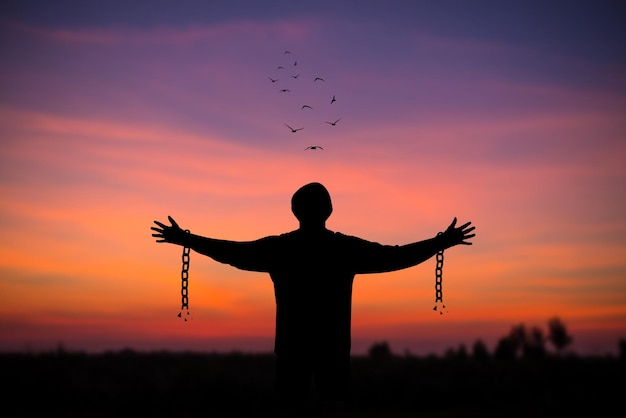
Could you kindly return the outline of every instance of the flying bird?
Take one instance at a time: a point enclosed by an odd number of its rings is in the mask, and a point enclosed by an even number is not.
[[[270,77],[268,77],[273,83],[277,81],[278,81],[278,79],[274,79]]]
[[[295,79],[297,79],[298,78],[300,74],[296,74],[298,75],[292,75],[291,77]]]
[[[285,53],[283,54],[291,54],[291,52],[287,50],[283,52]]]
[[[294,133],[298,131],[303,129],[304,128],[299,128],[295,129],[286,124],[284,125],[286,126],[290,129],[292,133]]]
[[[277,69],[284,69],[284,67],[282,66],[278,66]]]
[[[281,89],[280,92],[290,92],[290,90],[288,89]]]
[[[303,109],[307,108],[312,109],[312,107],[308,105],[304,105],[300,108]]]
[[[325,81],[324,79],[320,77],[316,77],[314,80],[314,82],[319,80],[321,81]]]
[[[306,148],[305,147],[305,151],[309,149],[316,150],[314,149],[319,149],[323,150],[324,149],[320,146],[310,146]]]
[[[332,104],[332,103],[336,102],[336,99],[334,94],[333,96],[330,103]]]
[[[331,122],[326,121],[326,123],[331,124],[329,125],[335,126],[337,123],[338,122],[342,119],[340,117],[339,119],[335,120],[337,121]]]

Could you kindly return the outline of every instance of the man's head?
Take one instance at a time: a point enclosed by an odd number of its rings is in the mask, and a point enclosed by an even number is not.
[[[315,182],[304,185],[293,194],[291,201],[291,205],[292,211],[301,224],[319,224],[325,222],[333,211],[330,195],[327,189],[320,183]]]

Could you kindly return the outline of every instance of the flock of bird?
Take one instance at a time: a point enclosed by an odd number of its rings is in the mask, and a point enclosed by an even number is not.
[[[298,80],[301,75],[300,72],[293,71],[292,74],[282,74],[288,72],[285,65],[280,65],[275,68],[279,75],[273,76],[267,76],[272,84],[278,83],[279,84],[283,84],[281,81],[283,77],[290,77],[288,79]],[[289,129],[291,133],[296,133],[303,130],[304,127],[295,128],[286,123],[283,124]],[[316,76],[312,79],[312,83],[320,84],[326,81],[323,77]],[[332,121],[323,121],[327,124],[334,127],[343,118],[339,117]],[[286,87],[278,88],[279,94],[287,94],[291,93],[291,89]],[[305,111],[309,111],[313,110],[313,106],[306,104],[301,104],[300,110]],[[305,148],[304,150],[323,150],[324,148],[318,145],[312,145]],[[328,104],[332,105],[338,101],[335,94],[331,95],[333,96],[328,98]],[[297,68],[299,69],[297,60],[294,59],[290,61],[292,70]],[[286,50],[282,53],[285,55],[291,55],[291,51]]]

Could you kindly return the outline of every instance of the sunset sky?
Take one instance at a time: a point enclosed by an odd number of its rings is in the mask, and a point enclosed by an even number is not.
[[[385,244],[403,244],[433,237],[456,217],[477,227],[474,244],[446,250],[443,277],[444,316],[434,312],[435,259],[399,272],[356,276],[353,297],[353,354],[365,353],[372,343],[385,340],[396,353],[429,354],[483,340],[490,349],[517,324],[546,329],[549,318],[560,317],[574,338],[572,349],[581,354],[616,353],[618,340],[626,337],[626,37],[623,6],[613,1],[338,1],[10,1],[0,7],[0,351],[64,348],[97,352],[117,349],[271,352],[275,309],[272,282],[266,274],[241,271],[192,252],[189,273],[190,322],[180,321],[181,247],[155,243],[150,226],[170,216],[193,233],[223,239],[250,240],[298,228],[289,206],[292,193],[307,182],[320,181],[330,190],[334,207],[327,228]]]

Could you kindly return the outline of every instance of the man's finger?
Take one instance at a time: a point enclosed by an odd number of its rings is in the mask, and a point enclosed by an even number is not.
[[[471,220],[470,222],[468,222],[459,227],[459,229],[464,229],[471,224]]]

